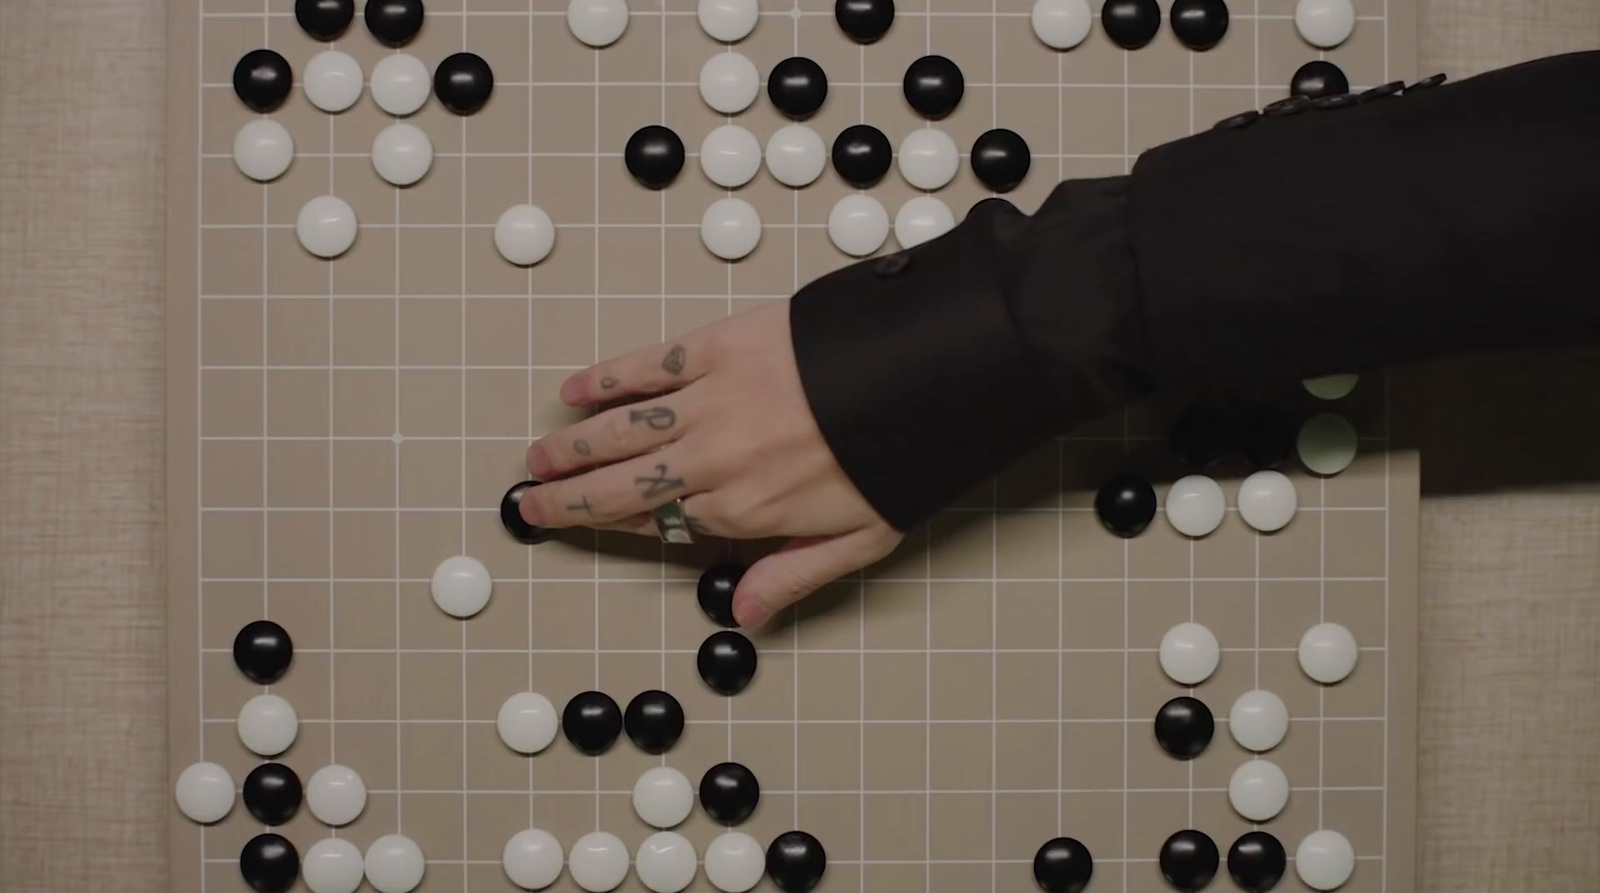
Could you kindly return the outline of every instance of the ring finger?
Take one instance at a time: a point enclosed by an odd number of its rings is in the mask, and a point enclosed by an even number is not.
[[[684,391],[667,397],[614,408],[556,431],[530,446],[527,456],[527,465],[532,478],[543,480],[561,477],[587,467],[609,464],[640,455],[675,441],[686,427]]]

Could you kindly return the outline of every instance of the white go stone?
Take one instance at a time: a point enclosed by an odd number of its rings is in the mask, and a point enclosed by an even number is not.
[[[1306,391],[1316,398],[1330,401],[1339,400],[1349,395],[1355,388],[1359,381],[1359,374],[1348,373],[1344,374],[1336,374],[1306,379],[1302,383]]]
[[[1294,484],[1287,476],[1275,470],[1267,469],[1252,473],[1240,483],[1236,501],[1241,518],[1251,527],[1264,533],[1275,532],[1288,525],[1297,511],[1298,497]]]
[[[212,824],[227,816],[232,809],[235,798],[235,783],[227,768],[213,762],[197,762],[183,769],[175,783],[175,800],[180,811],[189,819],[200,824]]]
[[[321,258],[332,258],[343,254],[353,245],[358,231],[358,222],[353,208],[344,200],[335,196],[324,195],[310,199],[302,208],[297,217],[296,226],[297,238],[306,250]]]
[[[1186,536],[1195,538],[1204,537],[1215,531],[1224,519],[1226,511],[1225,497],[1221,486],[1213,479],[1204,475],[1187,475],[1176,480],[1169,488],[1165,505],[1165,513],[1168,521],[1176,531]]]
[[[425,873],[426,861],[420,848],[411,838],[397,834],[389,834],[378,838],[370,844],[365,854],[364,869],[368,883],[379,893],[409,893],[420,884]]]
[[[508,261],[518,266],[527,266],[538,263],[545,259],[553,249],[556,235],[555,225],[549,215],[540,207],[530,204],[518,204],[509,208],[498,218],[494,232],[494,240],[497,251]]]
[[[720,42],[729,43],[740,41],[751,33],[758,23],[759,15],[759,0],[698,0],[697,17],[700,25],[707,35]]]
[[[274,180],[286,172],[293,159],[295,150],[293,138],[286,128],[276,120],[267,118],[254,118],[243,125],[236,134],[233,146],[233,156],[236,167],[248,178],[261,182],[268,182]]]
[[[704,102],[713,110],[724,115],[733,115],[744,111],[755,101],[759,93],[760,75],[753,62],[743,54],[730,51],[713,54],[703,65],[699,77],[699,91]]]
[[[331,113],[339,113],[353,106],[359,98],[364,86],[363,71],[355,58],[341,51],[329,49],[319,52],[308,61],[302,73],[303,88],[309,101],[320,110]]]
[[[746,893],[760,882],[765,870],[765,850],[756,839],[741,831],[727,831],[714,838],[707,847],[704,856],[704,866],[707,879],[715,888],[726,893]]]
[[[552,885],[559,876],[563,866],[564,854],[558,840],[550,833],[542,829],[530,828],[518,832],[507,841],[503,850],[502,859],[503,868],[509,880],[518,887],[525,890],[540,890]]]
[[[1289,785],[1287,777],[1283,770],[1273,762],[1262,759],[1254,759],[1241,764],[1231,777],[1228,789],[1230,804],[1241,817],[1253,822],[1265,822],[1277,816],[1286,805],[1289,795]]]
[[[583,835],[574,844],[569,854],[568,863],[572,879],[580,888],[588,893],[608,893],[620,886],[627,875],[629,867],[629,854],[625,844],[618,837],[608,832],[598,831]]]
[[[953,139],[944,130],[933,127],[922,127],[914,130],[904,138],[897,154],[898,169],[907,183],[920,190],[932,191],[942,188],[953,180],[959,169],[959,151]]]
[[[431,581],[431,593],[436,605],[447,614],[459,618],[471,617],[481,611],[487,605],[492,591],[492,580],[488,570],[482,562],[469,556],[459,555],[445,559],[437,566]]]
[[[356,893],[365,874],[362,854],[359,848],[347,838],[324,837],[319,839],[306,851],[301,864],[301,877],[310,893]]]
[[[767,167],[779,182],[789,187],[798,188],[806,186],[813,182],[822,174],[827,162],[828,152],[821,138],[814,129],[802,124],[789,124],[774,132],[767,143],[765,152]]]
[[[1192,622],[1184,622],[1171,627],[1164,635],[1159,645],[1158,656],[1163,671],[1174,681],[1180,684],[1192,686],[1202,683],[1216,671],[1220,660],[1220,646],[1214,634],[1205,626]]]
[[[569,31],[581,42],[592,47],[604,47],[618,41],[626,29],[629,17],[629,9],[625,0],[570,0],[566,16]]]
[[[642,820],[653,827],[663,829],[675,827],[685,821],[691,812],[694,800],[694,790],[688,778],[678,769],[667,766],[657,766],[646,770],[637,780],[632,793],[632,802],[636,812]]]
[[[866,193],[850,193],[836,202],[830,212],[827,225],[830,239],[838,249],[848,255],[862,257],[877,251],[887,239],[889,231],[889,220],[887,211],[879,200]]]
[[[762,160],[762,148],[760,142],[747,128],[734,124],[725,124],[711,130],[705,137],[700,148],[699,158],[702,169],[709,180],[726,189],[734,189],[745,185],[759,172]]]
[[[1294,19],[1297,30],[1305,41],[1318,48],[1327,49],[1340,45],[1350,37],[1355,24],[1355,11],[1351,0],[1298,0],[1294,15]]]
[[[1233,738],[1242,747],[1253,752],[1266,752],[1278,746],[1286,736],[1289,726],[1289,714],[1285,703],[1273,692],[1261,689],[1254,689],[1241,694],[1232,705],[1228,718],[1229,728]]]
[[[1334,830],[1320,829],[1310,833],[1298,844],[1294,857],[1296,874],[1306,886],[1319,891],[1335,890],[1348,882],[1353,873],[1356,862],[1353,846],[1345,836]]]
[[[331,764],[318,769],[305,784],[305,802],[314,817],[325,824],[335,827],[346,825],[355,820],[364,811],[367,800],[367,788],[359,773],[345,765]]]
[[[1039,40],[1052,49],[1063,50],[1075,48],[1088,36],[1092,22],[1092,15],[1087,0],[1036,0],[1031,13],[1032,28]]]
[[[1340,624],[1332,622],[1322,622],[1311,627],[1304,633],[1298,647],[1299,663],[1304,673],[1314,681],[1324,684],[1335,684],[1347,678],[1354,669],[1357,662],[1359,651],[1358,643],[1349,629]]]
[[[395,186],[410,186],[421,180],[431,167],[434,156],[432,143],[425,131],[413,124],[406,122],[396,122],[382,129],[374,139],[371,154],[374,168],[381,178]]]
[[[1345,417],[1332,413],[1324,413],[1308,418],[1297,435],[1297,451],[1303,465],[1312,473],[1325,476],[1335,475],[1345,470],[1356,458],[1359,440],[1357,431]]]
[[[293,707],[287,700],[276,694],[264,693],[250,698],[241,708],[236,722],[237,734],[242,744],[253,753],[265,757],[274,757],[288,750],[296,738],[298,730],[298,717]]]
[[[504,744],[515,752],[526,755],[541,752],[553,742],[558,730],[559,718],[554,705],[543,695],[529,690],[511,695],[502,705],[497,715],[497,731]]]
[[[751,253],[759,242],[762,232],[762,224],[758,213],[752,205],[742,199],[734,197],[726,197],[711,203],[703,214],[701,224],[702,243],[718,258],[728,261],[741,259]]]
[[[897,242],[904,248],[911,248],[944,234],[955,226],[954,216],[949,207],[942,200],[930,195],[911,197],[897,212],[894,223],[894,230]]]
[[[416,112],[425,104],[432,92],[432,75],[424,62],[410,53],[393,53],[384,56],[373,66],[369,89],[375,104],[384,112],[399,117],[407,116]]]
[[[653,893],[679,893],[691,884],[697,870],[697,856],[692,843],[680,834],[670,831],[661,831],[647,837],[640,845],[635,858],[636,872],[642,884]]]

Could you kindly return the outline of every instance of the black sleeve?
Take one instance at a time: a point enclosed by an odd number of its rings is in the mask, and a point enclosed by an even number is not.
[[[1265,115],[1251,113],[1144,153],[1127,176],[1062,182],[1032,216],[997,198],[978,203],[951,232],[912,249],[851,265],[812,281],[791,299],[790,316],[797,363],[814,416],[839,462],[870,503],[897,529],[908,530],[1046,438],[1155,392],[1177,386],[1217,386],[1376,369],[1448,354],[1600,343],[1600,53],[1577,53],[1526,63],[1439,86],[1370,95],[1351,105],[1280,105]]]

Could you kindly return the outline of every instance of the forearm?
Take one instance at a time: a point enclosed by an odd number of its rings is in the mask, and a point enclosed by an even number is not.
[[[796,352],[812,408],[846,472],[893,525],[909,528],[1049,435],[1165,387],[1278,380],[1389,365],[1450,353],[1592,342],[1600,339],[1600,53],[1547,60],[1408,95],[1334,109],[1311,109],[1199,134],[1149,151],[1127,177],[1063,182],[1032,217],[999,200],[979,204],[953,232],[898,255],[849,267],[802,288],[791,306]]]

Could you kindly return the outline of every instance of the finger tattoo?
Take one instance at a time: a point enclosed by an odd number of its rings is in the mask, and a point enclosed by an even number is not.
[[[682,345],[676,345],[668,351],[661,364],[662,369],[673,375],[680,375],[684,369],[686,350]]]
[[[657,464],[655,476],[642,476],[636,477],[636,484],[640,486],[643,497],[648,498],[653,498],[662,494],[682,489],[686,486],[684,479],[680,477],[670,477],[667,464]]]
[[[590,505],[586,495],[581,497],[581,502],[567,506],[567,510],[573,512],[581,510],[588,516],[593,517],[594,513]]]
[[[675,410],[665,407],[655,407],[650,409],[640,410],[630,410],[630,422],[635,423],[643,422],[653,429],[660,431],[669,429],[675,424],[676,418]]]
[[[589,456],[591,453],[591,448],[585,439],[580,438],[574,440],[572,446],[575,453],[582,456]]]
[[[603,376],[598,383],[602,390],[609,390],[615,388],[619,382],[616,378],[609,376]]]

